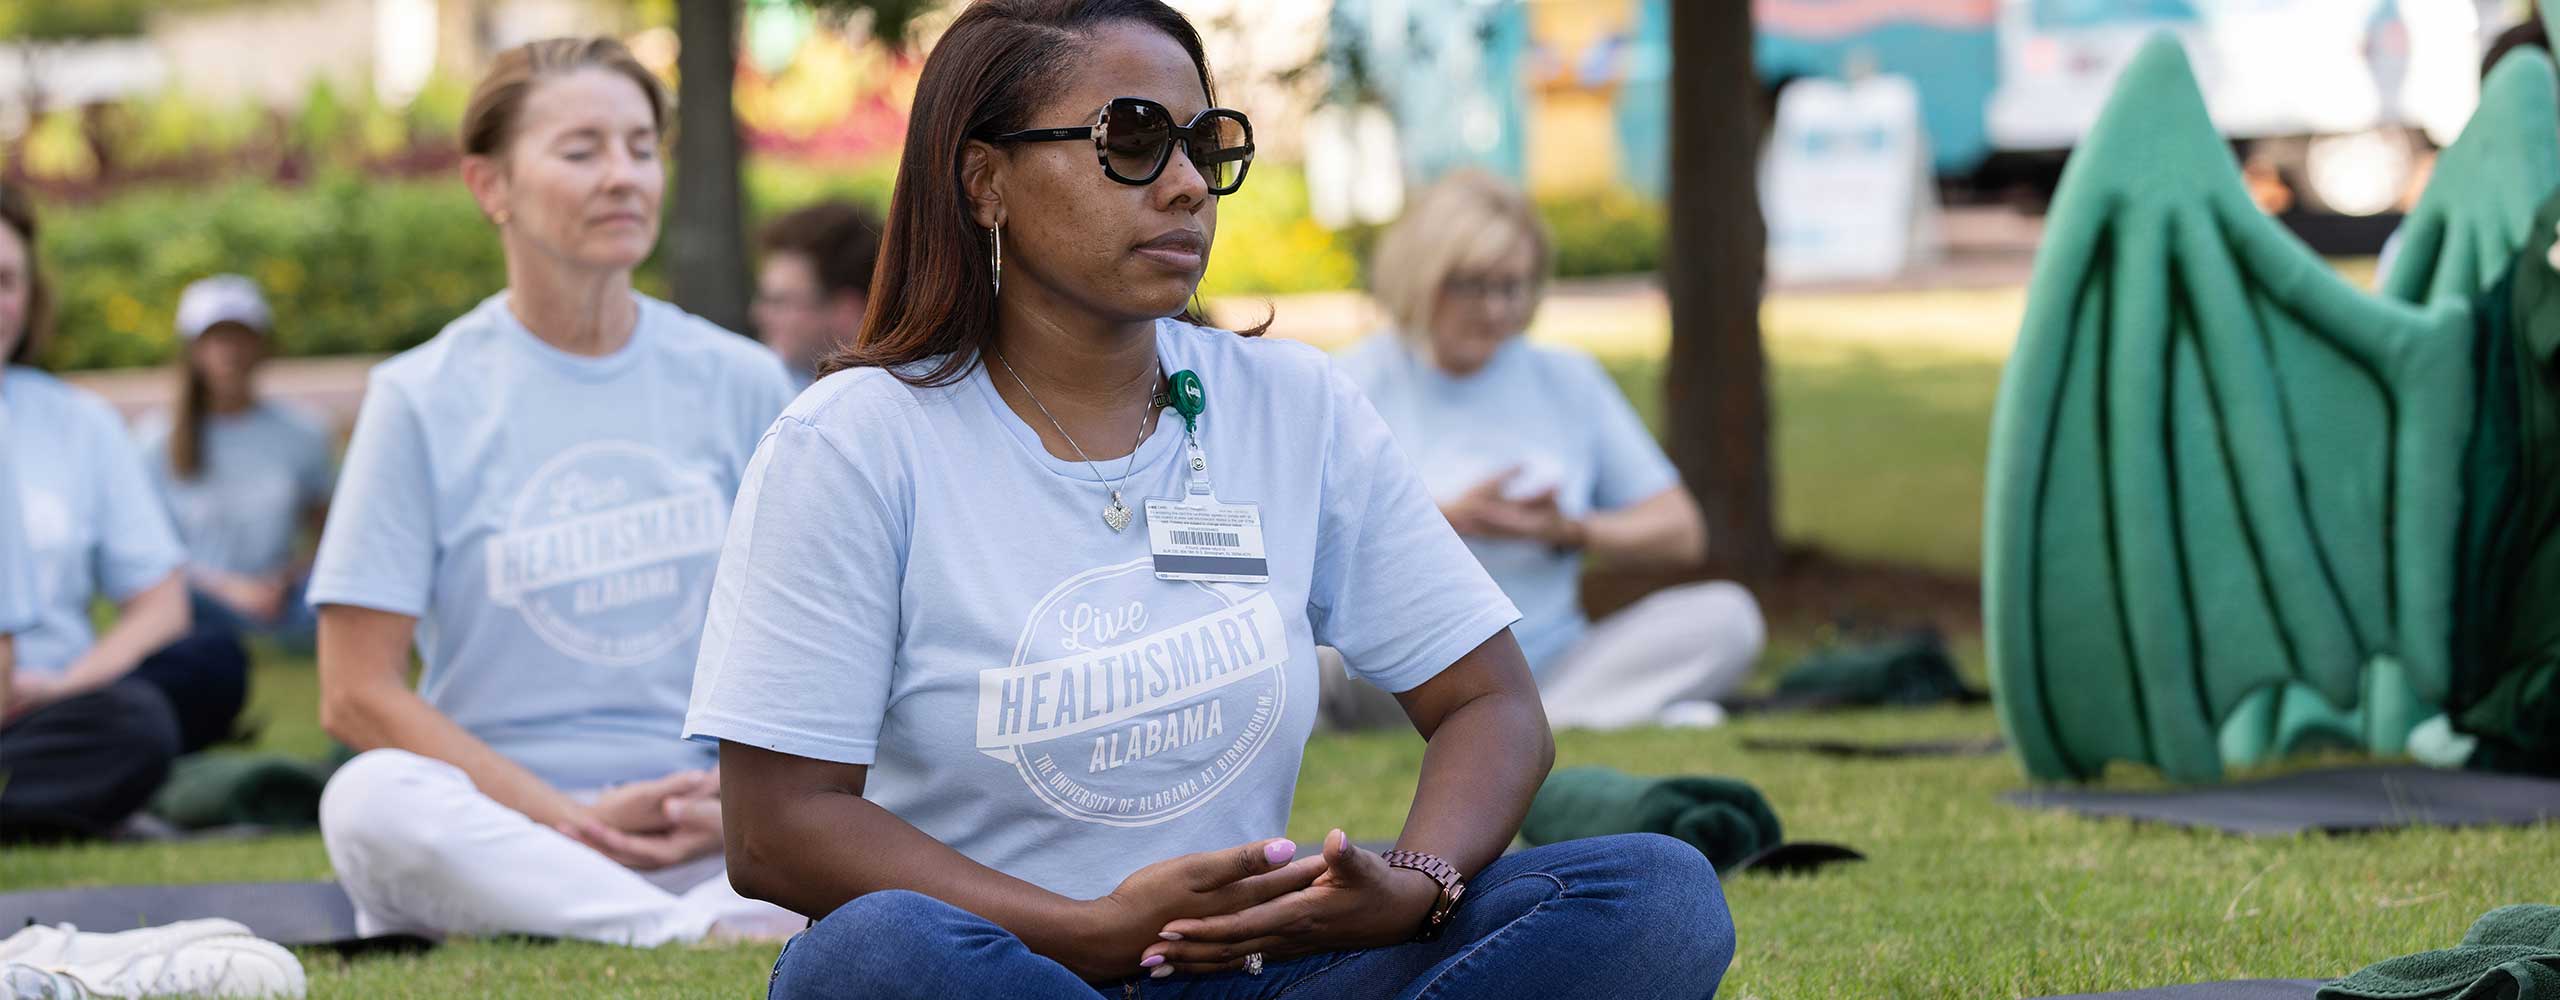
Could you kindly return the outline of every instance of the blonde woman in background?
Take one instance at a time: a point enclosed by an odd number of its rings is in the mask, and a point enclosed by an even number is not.
[[[1719,700],[1741,684],[1761,651],[1766,630],[1757,603],[1743,587],[1723,580],[1669,588],[1594,624],[1580,610],[1578,579],[1586,557],[1619,566],[1686,567],[1701,563],[1709,545],[1701,513],[1689,489],[1611,379],[1588,354],[1524,339],[1551,272],[1551,241],[1529,200],[1509,183],[1479,171],[1459,171],[1423,190],[1377,245],[1371,290],[1394,326],[1359,345],[1344,360],[1344,368],[1369,396],[1453,526],[1525,617],[1516,630],[1555,726],[1604,728],[1721,716],[1715,710],[1683,704]]]

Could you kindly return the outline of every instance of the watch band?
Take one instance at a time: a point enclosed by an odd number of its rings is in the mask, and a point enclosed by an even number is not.
[[[1382,856],[1388,866],[1416,871],[1432,879],[1440,888],[1439,896],[1414,940],[1429,941],[1440,936],[1463,895],[1466,887],[1457,869],[1445,860],[1429,853],[1399,850],[1388,852]]]

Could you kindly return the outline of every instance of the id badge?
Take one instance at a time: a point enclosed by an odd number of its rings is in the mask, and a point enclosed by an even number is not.
[[[1191,475],[1184,499],[1150,498],[1144,503],[1155,576],[1160,580],[1241,583],[1266,583],[1270,580],[1258,503],[1223,503],[1214,494],[1207,473],[1207,464],[1195,440],[1185,435]]]
[[[1149,538],[1156,578],[1164,580],[1242,583],[1268,583],[1269,575],[1258,503],[1224,503],[1210,496],[1204,502],[1153,497],[1146,502]]]

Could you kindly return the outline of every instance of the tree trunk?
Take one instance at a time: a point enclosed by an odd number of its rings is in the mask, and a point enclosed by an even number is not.
[[[1777,570],[1780,554],[1773,503],[1766,368],[1759,327],[1766,235],[1756,188],[1756,164],[1761,128],[1750,5],[1739,0],[1685,0],[1671,4],[1670,186],[1668,252],[1662,271],[1671,306],[1672,334],[1666,386],[1670,455],[1705,509],[1712,563],[1719,572],[1760,578]]]
[[[748,277],[740,162],[741,144],[732,97],[737,32],[735,0],[678,0],[677,11],[679,88],[671,219],[666,237],[667,269],[676,305],[734,331],[745,331],[748,317]]]

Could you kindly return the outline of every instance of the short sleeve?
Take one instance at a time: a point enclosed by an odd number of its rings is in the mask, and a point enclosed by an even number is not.
[[[107,597],[120,603],[163,581],[186,564],[186,554],[155,478],[146,465],[141,453],[111,412],[100,409],[100,425],[91,431],[103,524],[96,551],[96,577]]]
[[[34,558],[26,537],[6,411],[0,408],[0,637],[30,630],[35,626],[39,609],[35,587]]]
[[[1309,611],[1317,643],[1339,649],[1351,672],[1389,691],[1402,692],[1420,685],[1521,617],[1443,517],[1368,400],[1341,373],[1328,369],[1330,418]]]
[[[345,604],[422,618],[427,609],[438,558],[433,475],[424,430],[401,391],[377,376],[368,387],[350,441],[342,484],[325,524],[306,594],[311,605]]]
[[[907,517],[874,485],[878,478],[821,428],[792,415],[773,423],[747,465],[717,568],[684,730],[686,739],[739,742],[807,758],[866,765],[873,762],[899,647]]]
[[[736,376],[731,380],[735,388],[731,410],[736,416],[740,460],[729,470],[733,486],[743,474],[744,459],[758,447],[776,420],[795,400],[797,392],[780,358],[762,345],[749,341],[745,347],[752,357],[736,367]],[[722,330],[720,336],[739,337]]]
[[[1574,356],[1587,404],[1584,411],[1593,415],[1592,426],[1595,447],[1593,504],[1596,510],[1613,510],[1641,502],[1679,484],[1678,472],[1627,399],[1596,361],[1580,355]]]

